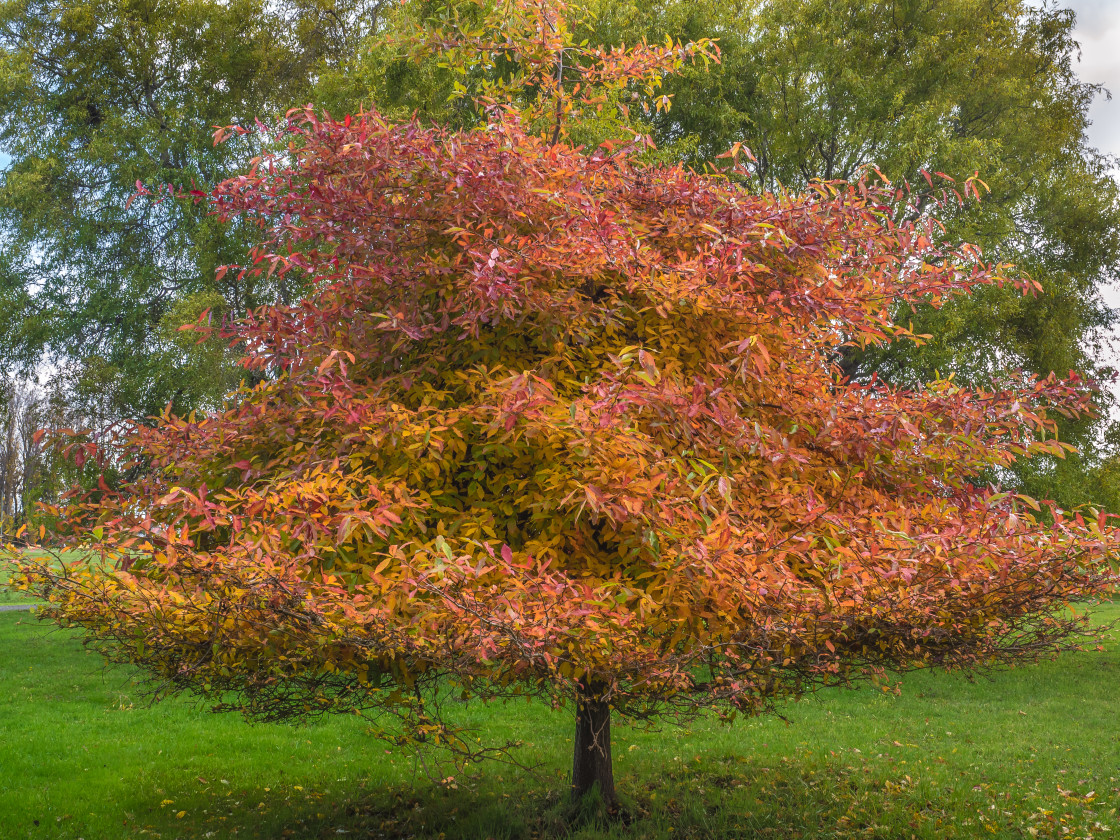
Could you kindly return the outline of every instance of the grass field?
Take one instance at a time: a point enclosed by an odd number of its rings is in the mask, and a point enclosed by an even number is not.
[[[783,709],[792,724],[776,719],[749,720],[727,728],[713,722],[646,733],[620,726],[615,733],[616,776],[628,810],[626,822],[572,826],[563,819],[562,797],[570,764],[570,715],[526,704],[482,708],[479,719],[491,732],[525,740],[525,754],[543,762],[535,777],[492,764],[479,766],[446,784],[433,783],[408,756],[387,751],[357,719],[335,719],[311,726],[249,725],[236,716],[208,714],[181,700],[144,708],[124,669],[109,670],[72,635],[38,623],[27,613],[0,613],[0,838],[115,838],[554,838],[1120,838],[1120,679],[1120,648],[1113,639],[1104,651],[1077,654],[973,683],[954,675],[923,673],[906,676],[901,698],[866,691],[826,693]],[[1120,619],[1120,604],[1100,609],[1100,618]]]
[[[25,593],[12,591],[6,588],[6,577],[3,572],[0,572],[0,605],[25,604],[34,603],[35,599],[29,596]]]
[[[13,591],[6,586],[9,580],[9,569],[5,566],[4,558],[0,555],[0,605],[27,604],[35,603],[36,599],[23,592]],[[61,552],[55,559],[62,562],[71,562],[82,557],[81,552]],[[1,834],[0,840],[5,840]]]
[[[0,555],[0,605],[31,603],[35,601],[24,593],[12,591],[6,587],[9,580],[9,571],[5,567],[3,563],[3,557]]]

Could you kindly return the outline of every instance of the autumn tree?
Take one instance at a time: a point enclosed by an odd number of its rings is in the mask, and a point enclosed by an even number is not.
[[[139,664],[167,691],[189,691],[256,718],[275,719],[344,711],[392,717],[384,737],[480,758],[495,749],[456,720],[460,701],[532,696],[575,709],[572,791],[616,802],[611,760],[611,719],[642,720],[706,710],[760,715],[782,698],[916,667],[979,669],[1034,659],[1075,644],[1086,626],[1062,605],[1108,591],[1118,536],[1103,516],[1039,514],[1036,501],[977,483],[977,476],[1068,447],[1052,437],[1056,417],[1085,411],[1088,399],[1080,381],[1010,376],[986,391],[939,379],[903,386],[848,380],[837,364],[845,349],[918,340],[890,316],[901,302],[937,304],[1007,280],[972,247],[946,244],[930,215],[892,221],[907,192],[845,183],[816,184],[802,194],[751,192],[738,177],[642,163],[643,137],[582,149],[564,142],[564,113],[616,108],[634,91],[714,48],[702,43],[599,50],[578,44],[559,3],[523,0],[469,30],[454,22],[418,34],[411,47],[463,57],[502,52],[498,79],[484,91],[487,124],[459,132],[366,112],[337,122],[309,109],[291,112],[284,148],[202,198],[219,219],[260,226],[253,272],[311,277],[315,291],[302,303],[258,309],[230,336],[250,350],[245,364],[270,375],[223,411],[137,427],[114,448],[80,446],[80,457],[144,463],[146,471],[73,495],[65,510],[68,543],[92,558],[60,572],[23,558],[19,579],[49,601],[42,615],[81,628],[112,660]]]
[[[617,0],[588,0],[575,26],[578,38],[605,45],[671,36],[683,41],[718,33],[723,60],[717,67],[686,67],[651,96],[628,90],[632,126],[654,137],[659,148],[646,157],[702,167],[737,141],[756,153],[749,189],[802,189],[814,179],[855,179],[870,166],[915,189],[914,207],[938,215],[950,238],[971,242],[1041,283],[1042,292],[1024,297],[1011,287],[988,286],[939,308],[906,305],[894,315],[932,338],[919,346],[905,342],[845,351],[844,370],[863,381],[873,374],[903,386],[951,372],[960,383],[985,388],[1008,371],[1066,375],[1071,370],[1098,385],[1093,413],[1058,420],[1063,438],[1078,448],[1067,457],[1022,460],[1001,476],[1011,487],[1070,507],[1086,503],[1120,511],[1116,476],[1120,428],[1111,421],[1111,337],[1116,318],[1101,293],[1120,276],[1120,189],[1109,173],[1113,163],[1088,142],[1089,106],[1104,88],[1080,77],[1074,12],[1059,2],[945,0],[935,3],[851,0],[668,0],[654,4]],[[414,113],[456,128],[475,125],[484,112],[453,96],[456,84],[476,88],[487,80],[482,64],[457,74],[440,58],[409,62],[390,39],[378,37],[340,85],[318,86],[317,93],[332,111],[373,98],[383,115],[404,119]],[[479,2],[446,0],[396,7],[387,31],[435,23],[447,15],[478,23]],[[938,171],[962,183],[976,172],[991,190],[984,202],[947,207],[932,203],[943,182]],[[573,131],[572,139],[594,145],[612,133],[609,121],[589,120]],[[663,95],[677,100],[672,110],[655,107]]]
[[[93,414],[110,404],[117,416],[151,416],[172,399],[179,413],[217,405],[242,375],[223,342],[185,347],[176,328],[208,309],[216,319],[301,295],[303,287],[231,272],[216,280],[215,266],[243,260],[253,234],[176,203],[127,203],[136,182],[206,188],[249,165],[262,135],[214,148],[208,139],[214,124],[278,119],[290,105],[313,101],[333,113],[352,113],[371,100],[385,118],[433,120],[455,130],[485,124],[486,110],[456,91],[478,93],[511,65],[500,50],[467,67],[453,67],[435,50],[423,60],[401,47],[399,35],[452,22],[477,34],[493,4],[461,0],[401,4],[377,0],[194,2],[190,0],[8,1],[0,4],[0,152],[13,155],[12,171],[0,175],[0,366],[28,371],[46,355],[66,370],[71,402]],[[1116,279],[1120,258],[1120,195],[1103,158],[1087,143],[1088,105],[1101,88],[1079,78],[1073,13],[1057,4],[947,0],[936,3],[791,0],[756,2],[588,0],[570,23],[579,41],[605,45],[671,36],[683,42],[718,33],[723,60],[716,68],[688,67],[660,89],[616,91],[615,107],[569,116],[568,141],[593,147],[617,136],[620,121],[653,135],[660,149],[645,155],[700,167],[738,141],[758,156],[750,189],[802,188],[814,178],[854,178],[867,164],[930,193],[920,171],[942,171],[962,182],[977,171],[993,191],[983,203],[937,210],[951,238],[977,243],[992,260],[1010,262],[1040,282],[1044,291],[1029,298],[993,285],[945,306],[894,313],[933,338],[920,347],[905,343],[845,352],[846,370],[864,380],[873,373],[902,385],[953,372],[961,383],[985,387],[1008,370],[1108,380],[1107,342],[1114,319],[1099,292]],[[1070,506],[1086,502],[1120,510],[1116,471],[1118,429],[1109,430],[1108,388],[1098,392],[1095,416],[1059,419],[1063,438],[1079,447],[1071,457],[1022,460],[1004,477],[1025,492]],[[656,106],[666,94],[678,102],[671,111]]]
[[[921,346],[899,342],[846,352],[845,370],[864,380],[873,373],[902,385],[953,372],[959,382],[985,387],[1005,372],[1022,369],[1042,376],[1076,370],[1085,378],[1108,383],[1113,365],[1108,343],[1116,318],[1101,294],[1120,277],[1120,189],[1110,173],[1113,164],[1086,139],[1090,105],[1103,88],[1080,76],[1075,14],[1060,2],[961,0],[915,3],[904,0],[779,0],[773,1],[671,0],[656,5],[605,1],[586,37],[611,42],[667,32],[680,39],[719,31],[723,62],[709,73],[693,67],[666,81],[665,93],[675,96],[677,107],[648,117],[657,143],[697,167],[738,141],[756,153],[753,175],[760,189],[802,189],[814,179],[855,179],[870,166],[932,198],[943,184],[939,171],[961,183],[977,172],[990,189],[984,201],[935,209],[951,237],[981,246],[989,260],[1005,262],[1039,282],[1043,290],[1026,298],[1010,287],[989,286],[940,308],[904,305],[895,315],[932,339]],[[1080,450],[1066,459],[1040,458],[1019,462],[1007,478],[1024,492],[1071,506],[1089,501],[1120,511],[1115,482],[1101,482],[1098,471],[1117,456],[1115,428],[1110,432],[1111,389],[1103,387],[1094,415],[1060,420],[1063,437]],[[934,200],[912,204],[934,213]]]

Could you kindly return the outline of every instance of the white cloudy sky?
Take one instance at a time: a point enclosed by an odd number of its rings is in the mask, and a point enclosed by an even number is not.
[[[1078,74],[1086,81],[1103,84],[1113,92],[1114,98],[1110,101],[1100,95],[1093,104],[1090,114],[1093,124],[1089,130],[1089,138],[1092,145],[1110,154],[1120,156],[1120,0],[1065,0],[1064,5],[1077,13],[1077,38],[1081,45],[1081,61]]]
[[[1076,33],[1081,46],[1080,77],[1086,81],[1103,84],[1113,92],[1111,101],[1102,95],[1097,97],[1090,111],[1092,123],[1088,132],[1090,143],[1102,151],[1120,158],[1120,0],[1065,0],[1065,5],[1077,13]],[[1105,290],[1104,298],[1112,307],[1120,307],[1120,288],[1114,285]],[[1112,355],[1120,358],[1120,336],[1116,336]],[[1120,381],[1112,388],[1120,397]],[[1119,170],[1115,177],[1120,177]]]

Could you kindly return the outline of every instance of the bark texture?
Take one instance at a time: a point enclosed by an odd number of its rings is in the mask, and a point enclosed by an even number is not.
[[[613,810],[617,804],[613,773],[610,732],[610,704],[593,687],[588,695],[577,700],[577,710],[572,779],[572,794],[575,799],[582,798],[597,786],[606,808]]]

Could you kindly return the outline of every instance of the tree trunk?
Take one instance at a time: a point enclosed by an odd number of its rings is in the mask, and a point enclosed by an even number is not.
[[[572,777],[572,793],[575,800],[580,799],[597,787],[605,807],[609,810],[615,810],[617,803],[613,774],[610,737],[610,704],[601,695],[606,686],[593,684],[588,687],[588,694],[577,699],[576,728]]]

